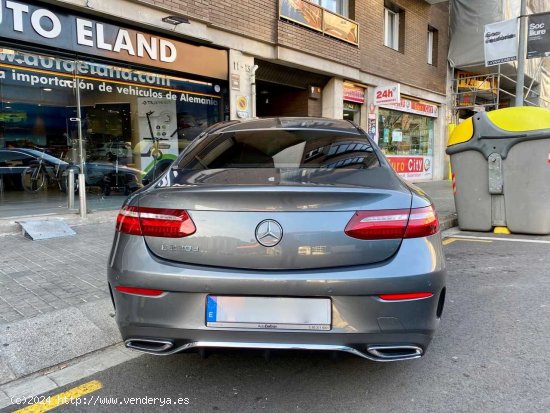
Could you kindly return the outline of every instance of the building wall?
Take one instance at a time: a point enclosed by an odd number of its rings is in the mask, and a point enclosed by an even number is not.
[[[180,13],[192,18],[202,20],[207,22],[210,21],[211,0],[131,0],[134,2],[172,10]]]
[[[370,73],[383,74],[392,80],[445,94],[446,64],[448,37],[448,3],[443,3],[433,6],[424,1],[414,0],[394,0],[394,4],[405,11],[405,33],[402,51],[395,50],[384,45],[384,0],[365,0],[368,6],[357,8],[357,18],[363,29],[360,34],[360,41],[362,45],[361,56],[361,69]],[[428,25],[438,30],[438,53],[437,66],[427,64],[427,35]]]
[[[279,19],[278,0],[132,0],[137,3],[145,3],[204,21],[208,26],[249,38],[303,52],[331,61],[338,62],[370,74],[381,75],[389,80],[440,93],[445,95],[446,61],[448,42],[448,1],[433,6],[423,0],[393,0],[394,4],[405,11],[405,32],[402,52],[384,46],[384,0],[356,0],[351,13],[359,24],[359,47],[321,34],[307,28]],[[427,35],[428,25],[438,30],[438,48],[436,65],[428,65],[427,60]]]
[[[210,5],[211,9],[210,12],[211,18],[210,23],[212,26],[263,41],[273,43],[276,41],[276,22],[278,18],[278,1],[262,0],[212,0]]]
[[[294,113],[342,117],[343,94],[339,85],[345,80],[367,88],[368,103],[362,108],[363,116],[372,102],[374,87],[395,83],[401,83],[401,94],[409,98],[438,104],[440,115],[435,124],[434,166],[433,179],[443,179],[445,166],[443,149],[446,141],[447,108],[446,89],[448,34],[448,2],[431,5],[425,0],[392,0],[405,12],[405,32],[402,50],[396,51],[384,45],[384,0],[350,0],[350,13],[359,24],[359,45],[353,45],[279,18],[279,0],[111,0],[42,0],[46,2],[78,9],[92,15],[116,20],[127,25],[137,25],[145,29],[185,40],[200,42],[230,51],[230,76],[239,75],[242,88],[230,91],[230,107],[233,114],[237,96],[246,96],[252,104],[254,92],[249,89],[253,78],[252,69],[257,61],[270,62],[283,67],[290,73],[295,69],[324,76],[330,80],[324,87],[321,99],[316,100],[301,98],[300,107],[289,108]],[[427,39],[428,25],[438,30],[438,59],[435,65],[427,65]],[[189,16],[190,24],[172,25],[161,20],[170,14]],[[362,124],[367,120],[362,116]]]

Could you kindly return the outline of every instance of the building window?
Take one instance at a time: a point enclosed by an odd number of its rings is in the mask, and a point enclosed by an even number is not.
[[[346,17],[350,17],[349,12],[349,0],[311,0],[311,2],[319,5],[324,8],[328,10]]]
[[[400,49],[399,34],[399,30],[400,22],[399,13],[388,8],[385,8],[385,17],[384,21],[385,29],[385,36],[384,45],[393,49],[398,50]]]
[[[429,26],[427,33],[427,63],[434,66],[437,66],[437,60],[438,38],[438,31],[435,29]]]

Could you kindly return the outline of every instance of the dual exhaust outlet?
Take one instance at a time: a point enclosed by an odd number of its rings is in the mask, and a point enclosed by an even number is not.
[[[168,355],[196,348],[238,348],[311,350],[339,351],[346,352],[373,361],[378,361],[383,362],[409,360],[419,358],[423,355],[423,349],[415,345],[372,345],[368,346],[366,351],[361,351],[349,346],[337,345],[305,344],[267,343],[247,343],[225,342],[191,342],[178,347],[174,347],[174,343],[169,340],[155,339],[143,339],[129,339],[125,341],[126,347],[149,354],[158,355]]]

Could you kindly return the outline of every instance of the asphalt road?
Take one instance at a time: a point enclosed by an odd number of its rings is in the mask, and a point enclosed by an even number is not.
[[[59,390],[56,394],[92,380],[100,381],[102,388],[79,399],[81,404],[60,406],[55,411],[143,411],[238,412],[261,411],[277,412],[308,411],[374,412],[387,411],[420,412],[464,411],[469,412],[550,412],[550,243],[506,242],[497,240],[484,242],[448,239],[445,248],[448,266],[447,301],[440,327],[425,357],[419,360],[395,363],[376,363],[346,355],[335,358],[329,353],[301,352],[274,352],[268,362],[260,351],[230,351],[214,353],[204,360],[197,354],[181,354],[169,357],[143,356],[99,373]],[[129,398],[136,398],[131,405],[127,404]],[[535,241],[535,236],[522,238]]]

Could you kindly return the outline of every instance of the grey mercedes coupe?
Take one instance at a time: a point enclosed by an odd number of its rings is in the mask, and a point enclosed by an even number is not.
[[[375,143],[357,126],[347,121],[318,118],[272,118],[225,122],[213,125],[196,138],[160,178],[130,196],[120,211],[108,267],[108,281],[116,311],[116,320],[127,347],[152,354],[165,355],[194,349],[217,348],[290,349],[343,351],[375,361],[392,361],[418,358],[424,354],[440,321],[445,298],[445,263],[438,221],[432,202],[421,190],[404,182],[396,175]]]

